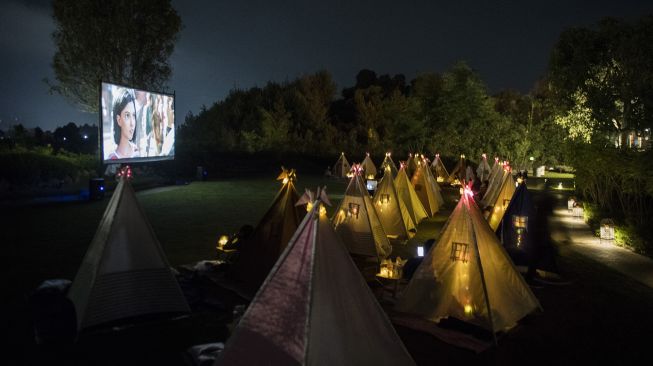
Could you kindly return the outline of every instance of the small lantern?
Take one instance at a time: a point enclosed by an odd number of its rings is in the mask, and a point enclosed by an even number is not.
[[[424,247],[422,246],[418,246],[417,249],[417,256],[419,257],[423,257],[424,255]]]
[[[390,200],[390,195],[388,194],[381,194],[380,197],[380,203],[383,204],[388,204]]]
[[[563,185],[562,182],[559,182],[557,188],[557,189],[561,190],[563,189]]]
[[[372,174],[368,174],[367,179],[370,180],[374,180],[375,178],[376,177]]]
[[[571,212],[573,209],[576,203],[576,202],[574,197],[570,197],[567,202],[567,207],[569,212]]]
[[[221,235],[219,239],[217,248],[221,250],[222,249],[223,249],[226,244],[227,244],[229,239],[228,236],[224,235]]]
[[[603,219],[600,223],[600,241],[602,244],[605,240],[605,242],[610,243],[614,242],[615,237],[614,230],[614,222],[610,219]]]
[[[358,218],[360,205],[355,203],[349,203],[349,211],[351,214],[351,215],[355,216],[356,220]]]

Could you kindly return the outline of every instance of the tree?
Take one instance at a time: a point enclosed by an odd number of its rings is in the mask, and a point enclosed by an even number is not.
[[[57,48],[52,64],[56,82],[45,81],[49,84],[51,91],[62,95],[85,111],[94,112],[98,111],[99,91],[99,81],[103,81],[132,86],[144,89],[165,91],[167,82],[173,72],[167,60],[173,51],[177,35],[182,26],[180,17],[172,6],[170,0],[127,0],[97,1],[53,0],[53,16],[56,28],[52,35]]]

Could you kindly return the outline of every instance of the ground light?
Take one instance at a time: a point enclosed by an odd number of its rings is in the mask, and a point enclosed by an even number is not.
[[[600,221],[600,243],[603,244],[604,242],[609,244],[614,242],[615,236],[615,231],[614,224],[613,220],[607,218]]]

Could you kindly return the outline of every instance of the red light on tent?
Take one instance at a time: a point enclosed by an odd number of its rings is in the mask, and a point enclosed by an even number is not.
[[[355,164],[351,166],[351,171],[356,174],[359,175],[362,173],[363,169],[361,165],[359,164]]]

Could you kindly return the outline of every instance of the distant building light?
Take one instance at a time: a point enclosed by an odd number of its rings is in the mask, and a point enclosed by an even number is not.
[[[66,141],[68,139],[65,137],[63,137],[63,141]]]
[[[88,135],[85,134],[83,137],[84,139],[88,139]]]

